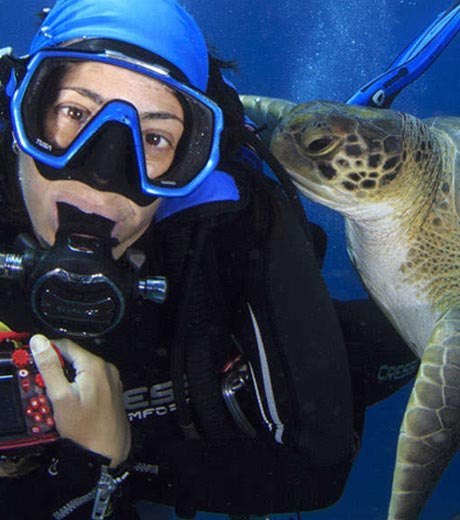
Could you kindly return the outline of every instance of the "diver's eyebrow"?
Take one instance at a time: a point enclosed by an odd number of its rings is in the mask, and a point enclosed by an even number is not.
[[[85,97],[87,97],[96,103],[96,104],[101,105],[105,103],[105,99],[94,91],[81,87],[64,87],[59,90],[72,90]]]
[[[158,111],[156,112],[145,112],[140,115],[140,119],[143,120],[160,120],[173,119],[179,121],[184,126],[184,122],[180,117],[173,113],[167,112]]]

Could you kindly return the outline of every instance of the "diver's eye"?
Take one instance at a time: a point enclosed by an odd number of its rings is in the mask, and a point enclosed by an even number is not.
[[[62,107],[62,111],[65,115],[67,117],[73,120],[80,122],[84,122],[87,117],[87,114],[82,110],[76,107],[72,106],[64,106],[66,107]]]
[[[145,141],[148,146],[153,148],[160,149],[175,149],[171,141],[163,135],[158,133],[154,133],[150,132],[144,136]]]
[[[66,126],[70,128],[77,125],[82,125],[86,123],[90,116],[90,111],[86,109],[73,105],[67,104],[61,104],[54,107],[54,113],[56,120],[57,124],[62,126]]]
[[[306,154],[315,157],[325,155],[329,153],[336,148],[339,143],[339,139],[332,135],[310,135],[312,134],[302,137],[302,148]]]
[[[45,113],[44,124],[44,136],[46,141],[53,144],[55,147],[65,149],[74,140],[91,116],[91,112],[83,107],[80,107],[75,104],[61,103],[53,106]]]

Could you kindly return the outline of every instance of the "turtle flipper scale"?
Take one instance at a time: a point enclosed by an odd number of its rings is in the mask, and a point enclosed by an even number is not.
[[[452,309],[439,319],[423,356],[422,361],[406,411],[399,435],[391,501],[388,520],[416,520],[439,478],[456,451],[460,436],[460,309]]]
[[[291,110],[297,106],[296,104],[282,99],[258,96],[246,95],[241,95],[240,99],[243,104],[246,115],[253,124],[260,129],[264,129],[260,136],[265,143],[269,145],[272,133],[275,128],[280,122]]]

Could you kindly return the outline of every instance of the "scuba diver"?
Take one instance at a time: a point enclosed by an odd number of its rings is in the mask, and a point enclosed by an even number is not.
[[[300,217],[288,183],[274,181],[262,173],[262,162],[273,160],[248,128],[238,95],[221,74],[222,63],[209,54],[203,35],[191,16],[173,0],[59,0],[47,14],[25,57],[4,53],[0,63],[1,97],[0,296],[0,399],[9,406],[0,415],[0,504],[4,518],[138,518],[136,504],[143,500],[174,506],[178,516],[191,519],[198,510],[237,515],[305,511],[328,507],[340,498],[360,444],[366,407],[394,392],[413,378],[419,364],[372,302],[332,302],[319,270],[326,243],[323,231]],[[29,362],[27,344],[40,373],[30,379]],[[19,380],[19,390],[10,383]]]

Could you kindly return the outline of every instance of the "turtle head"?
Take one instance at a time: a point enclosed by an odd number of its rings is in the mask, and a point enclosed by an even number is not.
[[[364,212],[366,207],[379,205],[381,209],[390,209],[393,199],[397,196],[404,181],[404,166],[408,158],[405,130],[407,116],[394,111],[351,106],[332,102],[314,102],[299,105],[284,118],[274,131],[271,142],[271,150],[286,168],[301,191],[311,198],[352,217],[359,201],[359,210]]]

